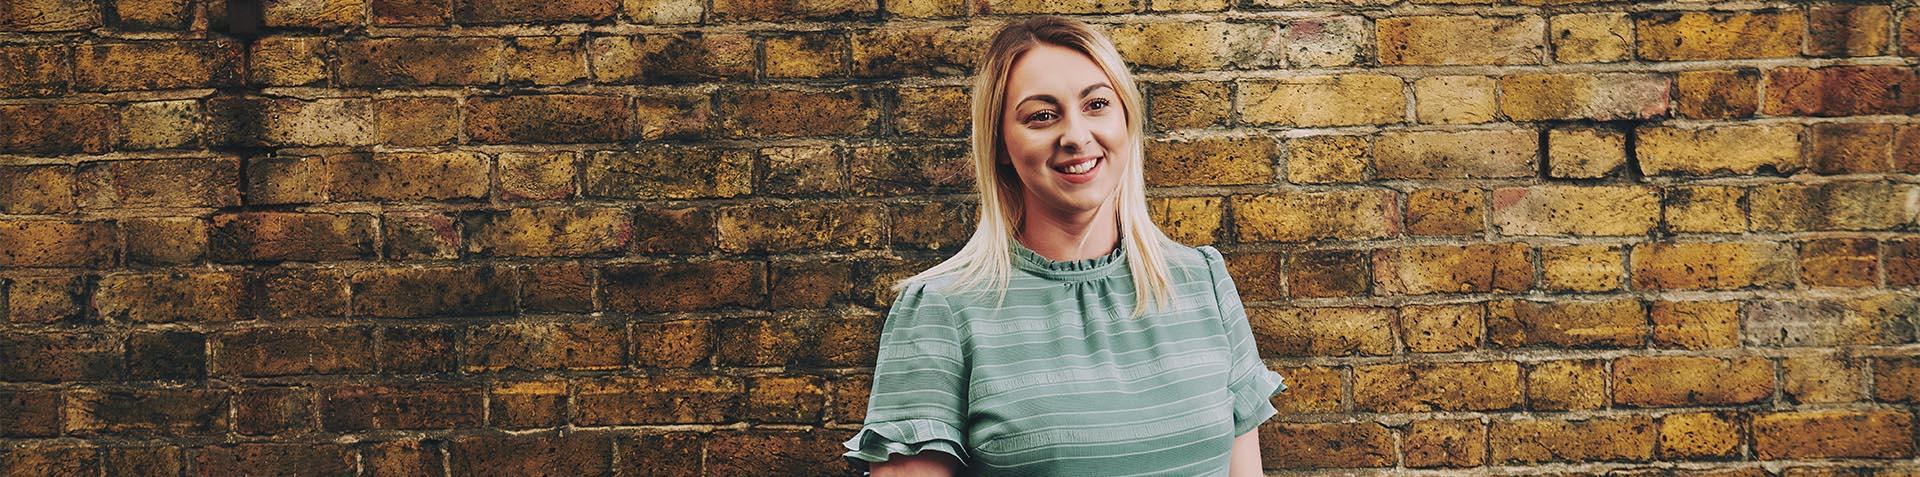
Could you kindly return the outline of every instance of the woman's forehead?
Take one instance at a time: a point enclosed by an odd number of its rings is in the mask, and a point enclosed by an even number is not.
[[[1043,94],[1061,98],[1078,97],[1079,93],[1089,86],[1107,82],[1106,74],[1089,56],[1077,50],[1057,45],[1042,43],[1019,57],[1012,66],[1009,77],[1008,98],[1010,102],[1022,101],[1029,95]]]

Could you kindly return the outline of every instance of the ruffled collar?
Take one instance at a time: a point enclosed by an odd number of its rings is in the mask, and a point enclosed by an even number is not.
[[[1053,261],[1026,247],[1017,240],[1009,239],[1015,267],[1041,277],[1050,279],[1075,281],[1095,279],[1105,277],[1126,269],[1125,249],[1117,242],[1113,251],[1102,256],[1076,260]]]

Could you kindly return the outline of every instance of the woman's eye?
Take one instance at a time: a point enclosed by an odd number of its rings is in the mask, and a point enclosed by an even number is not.
[[[1053,113],[1049,111],[1042,111],[1031,115],[1027,117],[1028,122],[1039,121],[1044,121],[1049,119]]]
[[[1108,105],[1107,100],[1103,99],[1097,99],[1089,103],[1090,106],[1099,106],[1099,108],[1093,108],[1096,109],[1105,109]]]

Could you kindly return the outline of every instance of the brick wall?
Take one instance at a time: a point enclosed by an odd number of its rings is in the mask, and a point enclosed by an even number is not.
[[[0,5],[0,467],[6,475],[345,475],[517,473],[647,475],[847,475],[838,445],[860,425],[890,283],[953,252],[972,222],[964,81],[989,32],[1007,13],[1079,13],[1110,31],[1145,85],[1152,122],[1148,172],[1156,215],[1174,237],[1227,252],[1266,360],[1292,384],[1260,434],[1268,472],[1340,475],[1785,475],[1914,475],[1920,436],[1920,294],[1920,175],[1920,9],[1911,0],[1830,3],[1554,0],[1105,0],[1054,2],[1034,0],[8,0]]]

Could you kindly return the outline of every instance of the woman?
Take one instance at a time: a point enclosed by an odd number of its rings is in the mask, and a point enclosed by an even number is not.
[[[974,168],[979,195],[980,222],[970,240],[954,257],[894,286],[900,292],[884,324],[864,429],[845,442],[847,461],[878,476],[985,475],[1059,476],[1194,475],[1261,475],[1256,426],[1276,413],[1268,400],[1287,386],[1260,361],[1245,313],[1219,252],[1210,247],[1193,248],[1170,241],[1151,221],[1147,209],[1142,163],[1144,110],[1138,90],[1109,38],[1077,20],[1044,16],[1011,23],[995,34],[972,89]]]

